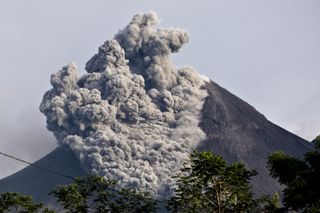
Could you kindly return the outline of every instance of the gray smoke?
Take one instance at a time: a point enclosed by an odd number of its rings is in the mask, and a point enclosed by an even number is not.
[[[47,128],[52,131],[60,144],[71,149],[80,160],[84,169],[107,177],[116,179],[125,186],[134,187],[154,192],[157,196],[165,196],[170,194],[170,187],[173,182],[172,177],[180,168],[181,164],[200,141],[205,139],[205,134],[198,126],[200,119],[202,106],[207,93],[202,87],[207,80],[191,67],[176,68],[170,61],[169,54],[178,51],[188,40],[188,36],[185,31],[178,29],[155,29],[154,26],[160,21],[154,11],[149,13],[135,15],[131,22],[115,36],[114,40],[109,40],[99,47],[98,53],[87,62],[86,69],[87,73],[78,79],[75,64],[70,64],[51,76],[51,83],[53,88],[44,95],[40,108],[47,118]]]

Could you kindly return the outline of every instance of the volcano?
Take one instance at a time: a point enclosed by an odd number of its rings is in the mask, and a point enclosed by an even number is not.
[[[199,150],[211,151],[224,157],[228,162],[239,161],[245,163],[249,169],[257,169],[259,175],[252,180],[252,186],[257,195],[264,194],[272,194],[282,189],[276,180],[270,177],[266,165],[266,158],[275,151],[281,150],[291,155],[298,157],[302,157],[304,153],[312,149],[309,142],[268,121],[265,117],[251,106],[245,102],[217,84],[212,81],[205,86],[209,93],[202,110],[202,118],[200,126],[208,137],[205,141],[201,142],[197,148]],[[50,202],[53,198],[47,195],[49,191],[57,186],[70,183],[70,179],[52,174],[38,169],[32,166],[29,166],[24,169],[16,173],[5,178],[0,181],[0,189],[2,192],[11,191],[16,191],[25,194],[32,195],[36,200],[44,202]],[[34,163],[36,165],[66,174],[70,176],[82,176],[87,173],[81,168],[80,163],[72,151],[62,147],[58,147],[46,156]]]
[[[91,172],[117,180],[124,186],[151,191],[158,197],[168,197],[172,191],[170,187],[173,182],[172,175],[177,172],[193,150],[207,150],[220,155],[229,162],[238,161],[243,162],[248,168],[257,170],[259,175],[252,180],[253,189],[257,195],[274,193],[281,190],[281,186],[270,176],[266,167],[266,159],[272,152],[281,150],[293,156],[302,157],[304,153],[312,149],[308,142],[272,123],[251,106],[214,82],[201,75],[193,67],[176,68],[170,60],[169,54],[177,52],[188,40],[188,34],[180,29],[155,29],[154,26],[160,21],[154,11],[144,14],[137,14],[128,25],[111,40],[107,40],[87,63],[85,68],[87,73],[81,77],[77,77],[77,67],[73,64],[69,64],[51,76],[52,89],[46,92],[40,106],[40,111],[47,117],[47,129],[53,132],[60,147],[35,163],[35,165],[75,177]],[[58,185],[70,183],[70,179],[40,170],[35,167],[30,166],[0,181],[0,191],[16,191],[33,196],[36,200],[49,203],[53,200],[47,193]]]

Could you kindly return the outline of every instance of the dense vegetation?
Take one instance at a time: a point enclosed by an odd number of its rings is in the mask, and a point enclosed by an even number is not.
[[[279,180],[285,187],[282,193],[283,206],[280,205],[280,195],[264,195],[257,199],[253,197],[250,184],[250,178],[256,175],[256,171],[246,169],[244,164],[237,162],[228,165],[222,157],[209,152],[192,152],[189,161],[185,163],[179,174],[175,177],[176,183],[172,197],[168,200],[157,201],[150,193],[120,187],[115,180],[110,180],[94,175],[78,178],[71,184],[54,189],[51,193],[66,213],[106,212],[110,213],[131,212],[146,213],[167,211],[169,212],[180,213],[214,212],[218,213],[239,212],[286,212],[295,211],[316,213],[320,211],[320,136],[315,141],[315,149],[305,154],[303,161],[281,152],[276,152],[269,157],[267,164],[271,175]],[[15,212],[19,213],[32,212],[54,213],[55,211],[43,208],[43,204],[34,202],[31,197],[8,192],[0,194],[0,212]]]
[[[305,153],[303,161],[294,157],[288,155],[282,152],[276,152],[268,158],[268,166],[272,176],[278,179],[281,184],[285,185],[285,189],[283,191],[283,203],[286,209],[287,210],[291,210],[307,212],[320,212],[320,142],[320,137],[317,137],[315,141],[315,150]]]
[[[190,163],[184,166],[181,172],[176,178],[176,185],[174,194],[169,202],[169,208],[175,212],[202,212],[206,211],[211,212],[218,212],[218,213],[227,211],[236,212],[244,212],[249,210],[254,204],[249,184],[250,177],[257,175],[256,171],[251,170],[247,170],[243,164],[236,162],[228,166],[225,160],[221,156],[215,155],[210,152],[193,152],[190,157]]]

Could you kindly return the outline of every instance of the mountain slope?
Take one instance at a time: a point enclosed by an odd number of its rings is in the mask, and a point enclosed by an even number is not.
[[[281,190],[280,186],[275,179],[271,178],[266,167],[266,160],[269,155],[275,151],[280,150],[297,157],[302,157],[304,153],[311,149],[310,144],[305,140],[268,121],[265,117],[248,104],[225,89],[213,82],[206,85],[209,94],[204,104],[202,111],[202,121],[199,125],[209,138],[200,144],[198,150],[209,150],[221,155],[229,162],[238,161],[245,163],[249,168],[258,170],[259,175],[253,179],[254,190],[257,194],[266,193],[273,193]]]
[[[197,150],[209,150],[221,155],[229,162],[236,161],[244,162],[249,168],[258,170],[259,174],[253,181],[254,190],[257,194],[266,193],[273,193],[280,190],[280,186],[274,179],[270,177],[265,165],[266,158],[273,152],[277,150],[282,150],[289,154],[300,157],[312,148],[308,142],[297,136],[268,121],[265,117],[248,104],[212,81],[206,85],[208,95],[202,109],[202,121],[199,125],[206,134],[208,138],[199,144]],[[48,202],[51,198],[47,197],[48,192],[60,184],[66,184],[70,182],[69,179],[46,172],[30,166],[0,181],[0,191],[17,191],[22,193],[31,195],[38,201]],[[71,151],[66,150],[62,148],[58,148],[34,164],[61,172],[71,176],[80,176],[86,173],[80,168],[80,164]]]
[[[37,201],[46,202],[51,201],[53,198],[47,194],[53,189],[59,185],[63,185],[72,182],[72,179],[54,174],[37,168],[33,166],[28,166],[20,171],[1,180],[0,183],[0,191],[3,192],[11,191],[12,192],[19,192],[23,194],[30,195]],[[58,147],[47,155],[33,164],[37,165],[37,166],[50,169],[72,177],[82,176],[86,174],[80,167],[79,161],[76,158],[72,152],[65,149],[61,147]]]

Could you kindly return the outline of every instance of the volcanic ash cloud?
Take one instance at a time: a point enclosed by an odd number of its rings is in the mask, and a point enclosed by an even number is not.
[[[155,29],[154,26],[160,21],[154,12],[135,15],[129,24],[115,36],[113,40],[109,40],[99,47],[98,53],[89,60],[86,65],[87,74],[78,78],[75,64],[69,64],[51,76],[52,89],[46,92],[39,109],[47,117],[47,128],[54,133],[60,145],[70,148],[79,159],[84,169],[119,181],[124,186],[133,187],[154,192],[158,196],[170,195],[170,187],[173,182],[171,176],[180,169],[181,164],[200,141],[206,138],[205,134],[198,126],[200,120],[202,106],[207,93],[203,86],[207,80],[191,67],[176,68],[170,61],[169,54],[178,51],[189,40],[186,32],[180,29]]]

